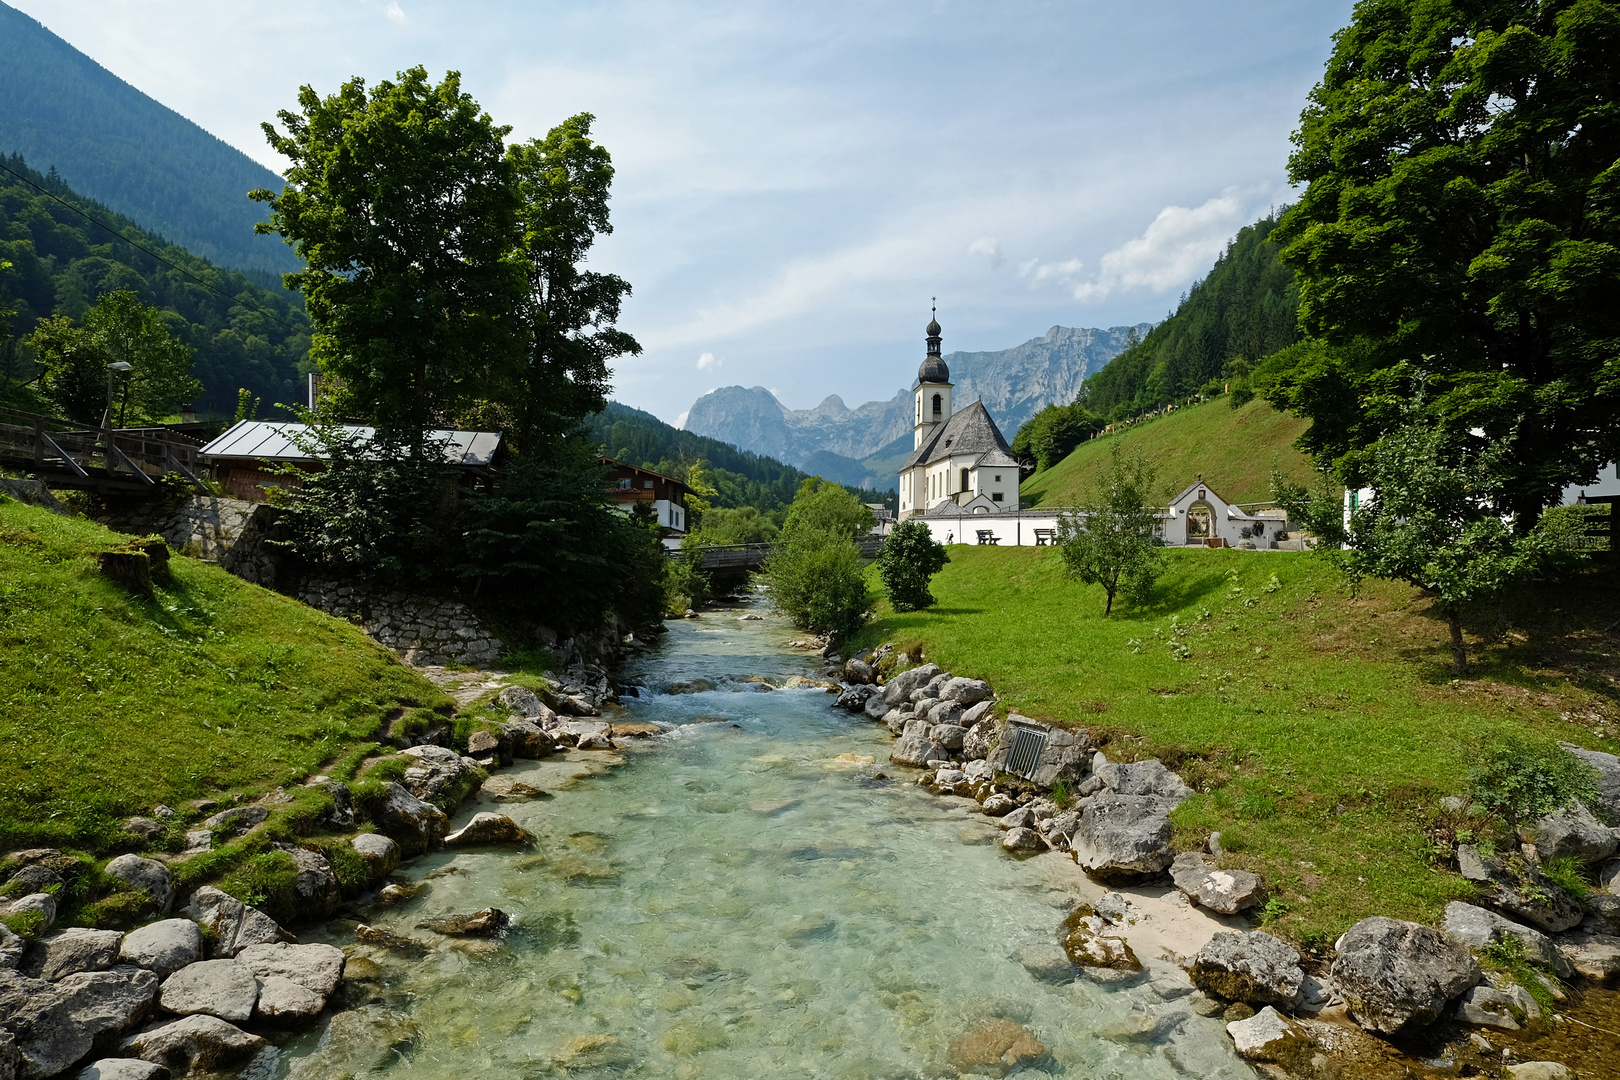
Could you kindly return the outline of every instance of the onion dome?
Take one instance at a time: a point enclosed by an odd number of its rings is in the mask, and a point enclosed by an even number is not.
[[[948,383],[950,379],[948,368],[942,357],[937,354],[930,354],[918,368],[918,382],[923,383]]]
[[[918,370],[918,382],[923,383],[948,383],[950,378],[948,368],[941,355],[941,327],[936,318],[932,318],[926,329],[927,339],[927,356]]]

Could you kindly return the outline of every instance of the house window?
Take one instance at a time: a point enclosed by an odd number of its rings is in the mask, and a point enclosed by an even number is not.
[[[644,483],[644,487],[647,491],[653,489],[654,485],[654,480],[645,480]]]
[[[618,483],[619,490],[629,490],[631,487],[631,480],[628,478],[621,478]]]
[[[1002,477],[999,473],[994,476],[994,481],[999,484],[1002,480]]]
[[[999,503],[1004,501],[1004,495],[1000,492],[996,492],[991,495],[992,501]]]

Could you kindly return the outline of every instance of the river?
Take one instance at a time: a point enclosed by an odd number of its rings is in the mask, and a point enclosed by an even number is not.
[[[1199,1018],[1161,981],[1111,989],[1084,978],[1057,984],[1038,980],[1016,959],[1022,951],[1050,953],[1077,894],[1054,875],[1003,853],[997,830],[965,800],[936,798],[913,784],[914,772],[887,765],[890,737],[882,727],[832,708],[821,690],[765,690],[747,677],[780,681],[812,670],[812,657],[786,646],[793,630],[774,616],[743,622],[734,611],[674,623],[661,648],[637,660],[626,675],[647,690],[626,702],[626,719],[659,725],[667,734],[628,742],[618,767],[586,752],[502,771],[552,791],[549,798],[463,808],[502,810],[535,834],[532,849],[431,854],[404,870],[423,889],[410,903],[374,914],[372,924],[422,940],[426,956],[355,949],[369,1029],[398,1037],[393,1053],[310,1032],[284,1049],[274,1073],[301,1079],[360,1072],[412,1080],[502,1080],[574,1074],[672,1078],[953,1078],[949,1042],[997,1017],[1021,1023],[1049,1050],[1045,1061],[1016,1075],[1102,1078],[1253,1077],[1232,1052],[1220,1020]],[[414,927],[421,919],[494,905],[513,916],[504,942],[450,943]],[[716,689],[677,695],[663,689],[700,678]],[[328,940],[353,945],[352,928],[335,923]]]

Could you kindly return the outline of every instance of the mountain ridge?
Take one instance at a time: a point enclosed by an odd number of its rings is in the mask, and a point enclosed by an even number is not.
[[[733,386],[716,388],[698,399],[688,413],[684,429],[801,467],[813,461],[827,477],[847,484],[874,481],[887,488],[894,480],[887,472],[892,444],[910,434],[913,418],[912,391],[903,386],[888,400],[872,400],[852,408],[837,394],[830,394],[812,409],[790,410],[763,386]],[[1102,329],[1053,326],[1043,335],[1004,350],[948,353],[945,357],[956,388],[953,403],[956,410],[981,399],[1009,440],[1018,427],[1047,404],[1071,402],[1079,394],[1085,378],[1127,348],[1133,331],[1139,338],[1152,330],[1152,323]]]
[[[54,171],[79,194],[141,224],[146,230],[219,266],[240,270],[276,273],[297,270],[300,261],[278,236],[254,236],[253,225],[267,217],[265,207],[247,200],[247,191],[258,187],[281,188],[279,175],[111,72],[32,17],[0,1],[0,154],[18,154],[41,169]]]

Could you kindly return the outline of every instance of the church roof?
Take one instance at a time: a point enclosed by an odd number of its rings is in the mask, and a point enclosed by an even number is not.
[[[928,439],[901,467],[902,472],[920,465],[927,465],[949,457],[973,454],[979,455],[974,466],[997,466],[1015,468],[1017,463],[1001,433],[981,401],[975,401],[950,417],[948,421],[936,429]]]

